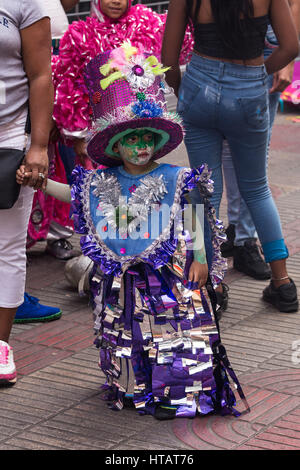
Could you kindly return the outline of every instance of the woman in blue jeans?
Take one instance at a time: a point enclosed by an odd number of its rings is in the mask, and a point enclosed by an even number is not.
[[[274,305],[281,311],[290,312],[298,310],[297,290],[293,281],[289,278],[286,267],[288,251],[283,238],[279,215],[269,188],[266,173],[266,164],[269,122],[268,93],[267,83],[269,75],[285,67],[298,53],[298,38],[287,0],[191,0],[170,0],[162,53],[163,64],[171,67],[166,80],[178,96],[178,111],[183,117],[186,133],[185,140],[191,167],[195,167],[206,161],[212,170],[212,178],[215,184],[215,190],[212,200],[218,214],[223,190],[222,167],[222,147],[224,138],[229,142],[240,192],[246,203],[253,219],[263,250],[266,262],[270,263],[272,278],[269,286],[264,290],[263,298]],[[182,81],[178,64],[178,58],[188,20],[193,20],[195,38],[194,53]],[[265,62],[263,56],[264,42],[269,21],[273,26],[279,45]],[[200,195],[195,193],[193,203],[201,203]]]
[[[271,278],[271,272],[268,264],[266,264],[261,255],[260,250],[256,242],[257,236],[256,230],[247,206],[241,197],[236,180],[235,171],[228,142],[224,141],[222,157],[224,179],[226,187],[227,207],[227,212],[229,225],[226,231],[228,235],[228,241],[223,244],[221,248],[224,257],[228,257],[233,256],[233,267],[237,270],[253,278],[262,280]],[[269,143],[272,135],[272,129],[280,98],[281,93],[293,81],[294,64],[294,60],[287,66],[275,74],[268,76],[269,100],[269,112],[270,116],[269,127]],[[267,59],[278,45],[277,39],[271,25],[269,25],[266,37],[264,51],[264,59]],[[288,0],[292,14],[298,33],[300,33],[300,0]]]

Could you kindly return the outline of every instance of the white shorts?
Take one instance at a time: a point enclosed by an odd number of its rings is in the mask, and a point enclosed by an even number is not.
[[[0,307],[9,308],[15,308],[22,304],[24,300],[24,295],[26,275],[26,247],[27,229],[31,211],[34,191],[29,187],[22,187],[17,201],[11,209],[4,209],[0,210]],[[0,148],[16,148],[20,150],[24,148],[24,130],[26,114],[22,113],[14,123],[5,124],[0,126]]]

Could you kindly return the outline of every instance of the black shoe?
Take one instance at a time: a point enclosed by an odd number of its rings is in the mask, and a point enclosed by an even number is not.
[[[76,250],[73,247],[73,246],[68,240],[64,239],[60,239],[55,241],[47,242],[46,252],[58,259],[64,260],[68,260],[74,257],[78,254]]]
[[[155,418],[159,420],[167,420],[174,419],[176,416],[177,407],[176,406],[168,405],[158,405],[155,410],[154,415]]]
[[[129,397],[124,397],[123,400],[123,404],[124,408],[135,408],[135,405],[133,401],[133,398]]]
[[[298,311],[299,305],[297,295],[297,289],[292,279],[290,279],[290,283],[281,285],[277,288],[275,288],[272,281],[270,283],[263,291],[263,300],[273,305],[281,312],[290,313]]]
[[[227,236],[227,241],[222,243],[220,247],[222,256],[226,258],[233,256],[234,250],[235,230],[235,226],[236,225],[230,224],[225,231],[225,232]]]
[[[246,241],[243,246],[235,246],[234,250],[233,263],[233,267],[237,270],[255,279],[260,280],[270,279],[271,275],[271,271],[268,265],[262,257],[261,251],[255,241]]]
[[[215,291],[217,302],[216,315],[218,320],[220,320],[224,311],[226,311],[226,310],[228,306],[228,301],[229,297],[228,294],[229,288],[227,284],[223,283],[221,284],[223,289],[222,293]]]

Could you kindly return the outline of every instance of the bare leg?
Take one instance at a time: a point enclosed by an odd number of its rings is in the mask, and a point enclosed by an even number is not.
[[[272,280],[274,287],[277,288],[282,285],[284,284],[288,284],[290,281],[288,277],[288,275],[286,267],[286,259],[281,259],[283,260],[277,260],[270,263],[270,265],[272,272]],[[282,279],[282,278],[286,278],[287,279]]]
[[[0,307],[0,340],[4,341],[8,343],[13,323],[14,318],[16,313],[17,308],[6,308]]]

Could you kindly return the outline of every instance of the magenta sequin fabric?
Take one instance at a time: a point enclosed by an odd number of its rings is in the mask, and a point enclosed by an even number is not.
[[[89,96],[93,112],[94,120],[101,117],[106,113],[113,113],[117,108],[127,106],[133,102],[137,101],[136,94],[125,79],[118,80],[110,85],[105,91],[101,89],[100,82],[104,77],[100,71],[100,67],[108,61],[110,52],[106,52],[97,56],[87,67],[85,76],[86,82],[89,92]],[[150,86],[147,90],[147,94],[154,97],[158,101],[162,103],[164,111],[166,111],[165,99],[163,93],[159,88],[161,80],[160,77],[157,77],[154,85]],[[100,98],[98,103],[94,98],[96,92]]]

